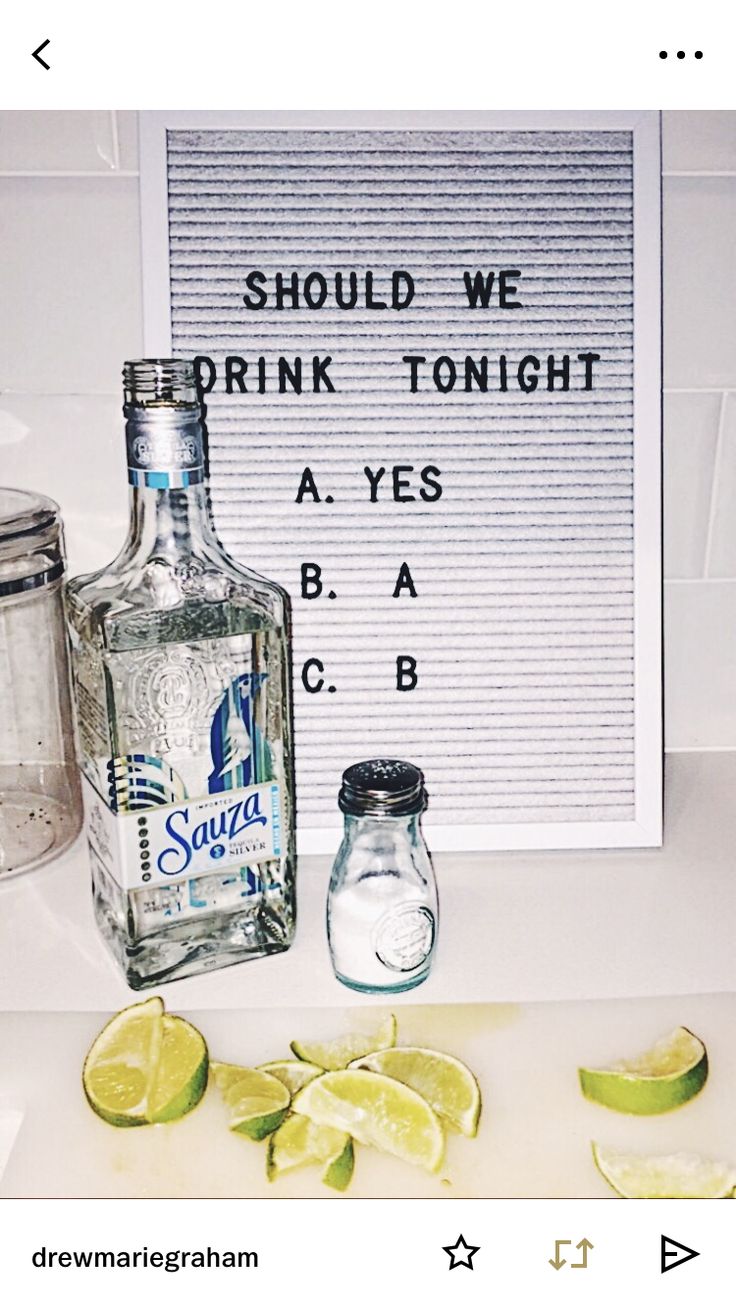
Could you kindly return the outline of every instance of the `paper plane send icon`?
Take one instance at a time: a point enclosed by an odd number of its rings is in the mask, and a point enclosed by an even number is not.
[[[699,1256],[699,1252],[662,1234],[661,1239],[661,1272],[664,1273],[689,1261],[694,1258]]]

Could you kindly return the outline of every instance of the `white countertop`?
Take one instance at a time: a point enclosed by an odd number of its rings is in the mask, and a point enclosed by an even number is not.
[[[371,1149],[357,1147],[355,1175],[347,1194],[351,1197],[457,1198],[487,1196],[610,1197],[612,1193],[593,1164],[591,1140],[618,1151],[657,1155],[682,1151],[736,1165],[733,1089],[736,1079],[736,996],[703,995],[551,1005],[401,1006],[398,1043],[435,1047],[465,1060],[479,1080],[483,1105],[477,1138],[448,1135],[444,1167],[436,1176]],[[299,1169],[270,1184],[265,1174],[266,1147],[227,1130],[229,1113],[217,1091],[209,1090],[196,1110],[177,1122],[132,1130],[113,1128],[92,1113],[82,1092],[80,1072],[88,1048],[107,1014],[0,1014],[0,1131],[5,1117],[8,1159],[4,1174],[0,1157],[0,1196],[224,1196],[341,1198],[322,1185],[318,1168]],[[707,1044],[710,1071],[703,1091],[676,1111],[654,1116],[626,1115],[587,1101],[580,1092],[577,1070],[581,1063],[594,1066],[639,1053],[680,1023],[689,1027]],[[334,1037],[364,1022],[370,1029],[378,1016],[323,1009],[185,1011],[203,1032],[213,1058],[249,1065],[286,1055],[291,1038]]]
[[[431,977],[418,990],[393,998],[390,1005],[588,999],[736,991],[736,753],[704,753],[667,756],[665,842],[663,850],[439,855],[435,858],[441,901],[440,943]],[[0,885],[0,1009],[102,1011],[117,1009],[134,999],[102,945],[92,919],[86,849],[81,839],[64,857],[45,868]],[[342,1006],[376,1003],[342,987],[331,974],[323,915],[331,859],[313,856],[299,860],[299,925],[295,944],[288,952],[158,988],[170,1009],[187,1010]]]

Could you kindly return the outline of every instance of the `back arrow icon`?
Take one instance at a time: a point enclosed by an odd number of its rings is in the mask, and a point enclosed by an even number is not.
[[[50,39],[46,39],[32,52],[32,56],[45,70],[49,71],[50,67],[41,56],[40,52],[44,50],[50,43]]]

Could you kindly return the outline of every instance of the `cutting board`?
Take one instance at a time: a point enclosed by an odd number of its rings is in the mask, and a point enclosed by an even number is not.
[[[403,1006],[399,1012],[399,1043],[429,1046],[452,1053],[469,1064],[481,1083],[483,1110],[477,1139],[450,1136],[443,1169],[435,1177],[362,1146],[356,1149],[356,1168],[348,1197],[603,1197],[611,1194],[592,1163],[590,1140],[633,1152],[658,1153],[687,1150],[736,1162],[736,995],[684,998],[506,1006]],[[190,1115],[174,1124],[119,1130],[96,1118],[85,1101],[80,1080],[84,1055],[108,1014],[0,1014],[0,1116],[23,1115],[0,1185],[0,1195],[23,1197],[318,1197],[343,1199],[321,1185],[318,1169],[304,1169],[269,1184],[265,1174],[265,1146],[228,1131],[226,1110],[214,1088]],[[656,1118],[627,1117],[587,1102],[579,1091],[576,1068],[637,1054],[680,1023],[691,1028],[707,1043],[711,1074],[701,1095],[680,1109]],[[330,1038],[376,1021],[385,1010],[367,1011],[338,1009],[185,1012],[205,1035],[213,1058],[250,1065],[288,1055],[291,1038]]]

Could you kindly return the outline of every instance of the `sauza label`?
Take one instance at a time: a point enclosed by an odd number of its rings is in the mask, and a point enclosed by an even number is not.
[[[88,779],[83,777],[88,839],[103,865],[120,886],[126,889],[165,883],[215,872],[224,872],[231,866],[254,864],[281,857],[281,798],[279,784],[271,782],[130,812],[112,812]]]

